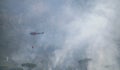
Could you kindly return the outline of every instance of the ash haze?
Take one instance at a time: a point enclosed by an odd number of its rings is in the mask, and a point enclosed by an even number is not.
[[[120,1],[118,0],[0,0],[0,70],[17,70],[14,68],[22,68],[24,69],[22,70],[27,70],[30,68],[24,67],[23,67],[24,63],[28,63],[35,64],[34,66],[37,66],[30,70],[120,70],[120,51],[119,53],[120,47],[120,33],[119,29],[120,25],[120,19],[119,21],[120,12],[119,14],[120,9],[119,5]],[[32,32],[37,32],[38,34],[36,35],[31,35],[30,33]],[[44,32],[43,34],[39,34],[39,33]],[[4,68],[6,67],[7,69]]]

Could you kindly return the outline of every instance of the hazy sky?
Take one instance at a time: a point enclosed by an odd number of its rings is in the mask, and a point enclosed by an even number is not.
[[[86,70],[85,67],[89,70],[120,70],[119,65],[120,65],[119,60],[120,62],[119,49],[120,34],[119,30],[120,24],[119,18],[120,14],[119,13],[120,9],[119,5],[120,1],[118,0],[0,0],[0,54],[0,64],[4,64],[8,63],[12,64],[16,64],[16,66],[21,67],[21,64],[26,62],[31,62],[37,64],[37,67],[33,70],[40,70],[38,69],[49,70],[68,70]],[[87,63],[88,64],[82,63],[83,67],[82,69],[81,68],[79,61],[83,59],[87,59],[88,58],[93,59]],[[30,35],[31,32],[44,32],[44,34],[35,35],[35,36]],[[33,46],[34,48],[31,47]]]

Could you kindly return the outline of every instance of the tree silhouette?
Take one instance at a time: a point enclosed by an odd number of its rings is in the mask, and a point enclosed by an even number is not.
[[[37,66],[36,64],[30,63],[25,63],[21,64],[22,67],[26,67],[30,70],[31,70]]]

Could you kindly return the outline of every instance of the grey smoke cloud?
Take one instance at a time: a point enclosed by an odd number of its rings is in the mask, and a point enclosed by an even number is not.
[[[113,67],[115,70],[119,70],[119,64],[117,59],[119,56],[118,47],[120,46],[116,43],[119,41],[119,20],[117,16],[118,14],[119,16],[118,0],[100,0],[102,1],[96,0],[50,0],[52,1],[46,0],[20,0],[22,1],[14,0],[4,0],[6,1],[1,1],[0,6],[1,10],[0,11],[0,21],[2,25],[0,25],[0,30],[1,34],[0,39],[1,39],[0,44],[0,56],[1,60],[0,61],[1,63],[5,63],[6,57],[8,57],[10,62],[15,63],[17,67],[18,66],[23,63],[26,62],[30,62],[34,63],[38,65],[35,69],[36,70],[42,69],[49,70],[66,70],[68,69],[79,70],[81,67],[79,63],[79,60],[89,58],[93,59],[87,65],[83,63],[83,65],[84,65],[82,70],[86,70],[86,68],[89,70],[113,70]],[[44,32],[46,33],[42,35],[32,36],[28,33],[36,31],[37,32]],[[105,66],[107,67],[109,68],[105,68]],[[31,47],[34,46],[34,48]]]

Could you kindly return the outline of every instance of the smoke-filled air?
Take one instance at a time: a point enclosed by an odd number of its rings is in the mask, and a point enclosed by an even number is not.
[[[0,70],[120,70],[120,30],[119,32],[120,26],[120,1],[118,0],[0,0]]]

